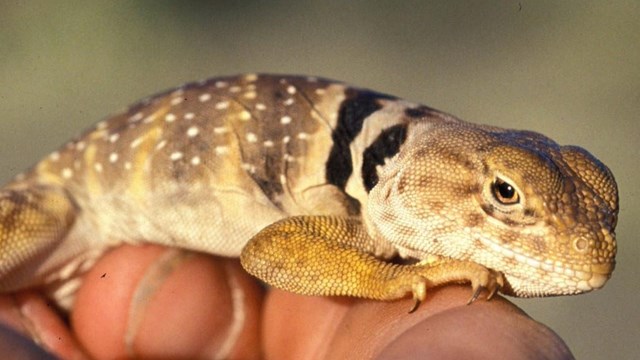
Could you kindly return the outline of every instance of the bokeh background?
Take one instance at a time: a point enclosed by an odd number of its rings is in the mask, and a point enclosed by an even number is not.
[[[640,130],[640,2],[634,1],[433,1],[189,1],[4,1],[0,2],[0,179],[5,182],[90,124],[140,98],[187,81],[240,72],[270,72],[318,75],[338,79],[424,103],[471,121],[539,131],[563,143],[578,144],[590,150],[612,169],[619,183],[621,201],[618,266],[612,279],[604,289],[584,296],[515,300],[526,312],[561,334],[578,359],[631,359],[640,357],[640,248],[636,237],[640,230],[639,150]]]

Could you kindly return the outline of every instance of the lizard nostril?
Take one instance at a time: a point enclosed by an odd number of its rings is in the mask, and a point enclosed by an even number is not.
[[[589,241],[581,237],[580,237],[574,240],[574,247],[577,251],[582,253],[586,251],[588,249],[589,245]]]

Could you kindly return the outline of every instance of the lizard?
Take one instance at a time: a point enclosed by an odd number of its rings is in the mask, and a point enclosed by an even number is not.
[[[579,294],[603,287],[615,267],[618,188],[610,169],[581,147],[560,145],[540,133],[473,124],[427,106],[413,103],[396,97],[316,77],[250,74],[215,78],[187,84],[143,100],[93,126],[5,185],[0,192],[0,293],[40,286],[61,308],[70,309],[81,275],[105,252],[121,243],[153,243],[237,258],[248,272],[276,287],[306,295],[343,295],[391,301],[411,294],[418,304],[424,299],[428,288],[451,282],[471,282],[473,302],[485,289],[489,299],[495,292],[524,297]],[[412,259],[407,263],[392,260],[400,258]]]

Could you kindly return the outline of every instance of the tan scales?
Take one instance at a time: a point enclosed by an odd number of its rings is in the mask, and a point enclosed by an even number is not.
[[[608,168],[582,148],[560,145],[537,133],[470,124],[428,107],[319,78],[249,74],[189,84],[145,100],[95,126],[7,184],[0,193],[0,291],[11,292],[30,287],[43,287],[63,307],[71,306],[78,278],[105,250],[122,243],[154,243],[238,258],[247,271],[280,288],[309,295],[347,295],[389,300],[411,293],[418,302],[425,297],[426,288],[449,282],[471,282],[474,300],[483,289],[519,296],[574,295],[602,287],[615,267],[615,228],[618,209],[617,186]],[[385,261],[398,255],[418,260],[416,265],[398,265]]]

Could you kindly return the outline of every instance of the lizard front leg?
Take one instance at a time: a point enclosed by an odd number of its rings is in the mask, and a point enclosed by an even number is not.
[[[504,283],[502,275],[473,262],[441,258],[433,262],[423,262],[413,265],[401,265],[382,261],[369,254],[374,245],[358,219],[323,216],[301,216],[288,218],[268,226],[251,239],[241,253],[241,264],[248,272],[275,287],[303,295],[351,296],[382,300],[392,300],[401,298],[411,293],[416,301],[416,306],[425,299],[427,288],[453,282],[471,282],[473,289],[473,294],[469,302],[475,300],[483,289],[487,289],[489,299]]]

